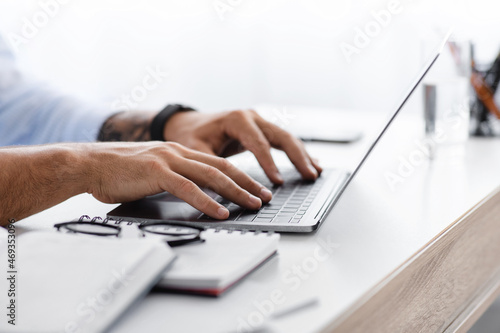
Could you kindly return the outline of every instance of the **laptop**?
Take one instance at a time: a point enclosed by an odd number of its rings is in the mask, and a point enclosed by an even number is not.
[[[298,172],[292,169],[281,171],[285,182],[280,186],[273,186],[261,170],[245,170],[253,177],[273,192],[273,198],[270,203],[263,205],[260,210],[256,211],[247,210],[223,198],[210,190],[203,190],[230,211],[229,219],[223,221],[213,219],[167,192],[136,201],[123,204],[108,213],[108,218],[119,219],[134,222],[159,221],[166,221],[188,225],[226,229],[257,231],[296,232],[312,232],[318,228],[342,195],[388,128],[437,59],[449,35],[447,35],[441,46],[421,71],[400,103],[396,110],[392,112],[381,130],[370,145],[368,149],[352,172],[334,169],[326,169],[316,181],[310,182],[302,180]]]

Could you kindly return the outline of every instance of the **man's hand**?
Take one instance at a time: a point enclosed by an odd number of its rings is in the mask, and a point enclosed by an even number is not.
[[[124,143],[112,143],[54,144],[41,146],[0,148],[0,225],[6,225],[10,219],[18,220],[59,203],[75,195],[86,192],[90,193],[99,200],[106,203],[116,203],[134,200],[167,191],[190,204],[213,218],[224,219],[229,215],[228,210],[202,191],[198,186],[210,188],[222,196],[244,207],[254,210],[260,208],[263,202],[270,202],[272,195],[270,191],[238,169],[225,159],[192,150],[175,143],[164,142]]]
[[[301,174],[303,178],[312,180],[316,179],[322,170],[317,161],[311,158],[306,151],[302,142],[283,129],[265,120],[253,110],[243,111],[239,110],[214,114],[206,114],[195,112],[180,112],[171,117],[165,127],[164,135],[167,141],[175,141],[187,147],[209,154],[226,157],[247,150],[251,151],[255,156],[268,177],[274,184],[282,184],[283,180],[274,162],[270,151],[271,147],[283,150]]]
[[[109,143],[93,144],[87,149],[88,161],[87,170],[91,170],[88,175],[88,192],[101,202],[112,203],[130,201],[166,191],[185,201],[210,216],[217,219],[226,219],[229,215],[228,210],[202,191],[198,186],[209,188],[229,200],[243,207],[255,210],[260,208],[263,202],[271,201],[272,195],[270,191],[234,166],[226,159],[192,150],[176,143],[168,142],[149,142],[147,143]]]

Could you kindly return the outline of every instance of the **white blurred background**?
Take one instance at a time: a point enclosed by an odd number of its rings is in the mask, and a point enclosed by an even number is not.
[[[22,66],[40,80],[46,81],[56,88],[112,108],[142,82],[150,69],[158,68],[169,75],[159,85],[143,96],[136,91],[133,105],[138,109],[158,109],[170,102],[180,102],[205,110],[219,110],[250,107],[263,103],[371,110],[384,110],[394,105],[395,99],[403,93],[422,64],[421,39],[434,38],[453,25],[460,36],[475,41],[478,60],[485,62],[492,61],[500,47],[500,6],[498,1],[488,0],[434,1],[402,0],[396,2],[400,11],[371,39],[369,45],[352,55],[349,63],[341,50],[342,43],[353,44],[357,31],[375,20],[372,12],[386,11],[392,0],[333,1],[323,0],[110,0],[1,0],[0,5],[0,31],[13,45]],[[47,23],[43,19],[44,12],[49,13]]]

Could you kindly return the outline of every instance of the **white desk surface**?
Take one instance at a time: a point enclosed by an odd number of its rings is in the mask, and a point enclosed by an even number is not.
[[[151,292],[144,300],[134,307],[112,328],[111,332],[154,332],[159,331],[182,332],[237,332],[243,321],[255,325],[265,312],[258,304],[269,303],[272,293],[282,293],[281,304],[275,304],[276,311],[316,297],[318,304],[279,319],[268,319],[264,332],[315,332],[345,313],[351,305],[370,294],[376,285],[400,266],[450,224],[500,185],[500,139],[470,139],[465,145],[463,156],[439,159],[432,162],[426,161],[392,191],[383,176],[388,171],[395,171],[399,163],[398,156],[406,156],[417,148],[415,143],[422,127],[417,117],[408,116],[403,113],[396,121],[319,230],[310,234],[283,234],[279,248],[279,255],[266,264],[220,298],[211,298]],[[74,219],[83,214],[103,216],[116,205],[102,204],[88,195],[80,195],[44,212],[18,222],[18,230],[33,230],[52,227],[55,222]],[[336,166],[352,159],[354,153],[360,149],[362,143],[347,145],[309,144],[311,155],[320,157],[324,167]],[[322,242],[334,242],[330,255],[324,258],[326,252],[320,252],[324,261],[319,262],[315,257]],[[247,155],[238,159],[239,166],[248,163]],[[300,276],[293,272],[295,266],[304,267]],[[322,115],[325,122],[336,115],[332,113]],[[366,116],[365,126],[372,124]],[[283,155],[277,154],[279,160],[283,160]]]

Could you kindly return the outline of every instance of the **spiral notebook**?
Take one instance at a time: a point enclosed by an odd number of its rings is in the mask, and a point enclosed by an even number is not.
[[[172,291],[217,296],[221,294],[236,284],[253,271],[262,265],[277,253],[278,244],[280,235],[275,233],[261,233],[208,229],[200,235],[206,242],[173,248],[177,256],[177,260],[173,263],[172,268],[164,274],[157,287]]]
[[[272,232],[256,232],[215,229],[211,228],[203,230],[200,236],[205,241],[171,248],[177,258],[162,276],[156,287],[161,290],[179,293],[186,293],[213,296],[218,296],[225,292],[259,267],[263,265],[277,253],[280,235]],[[115,220],[111,218],[106,218],[101,222],[134,227],[132,222],[121,220]],[[95,217],[90,220],[89,216],[83,215],[79,221],[99,221],[102,217]]]

